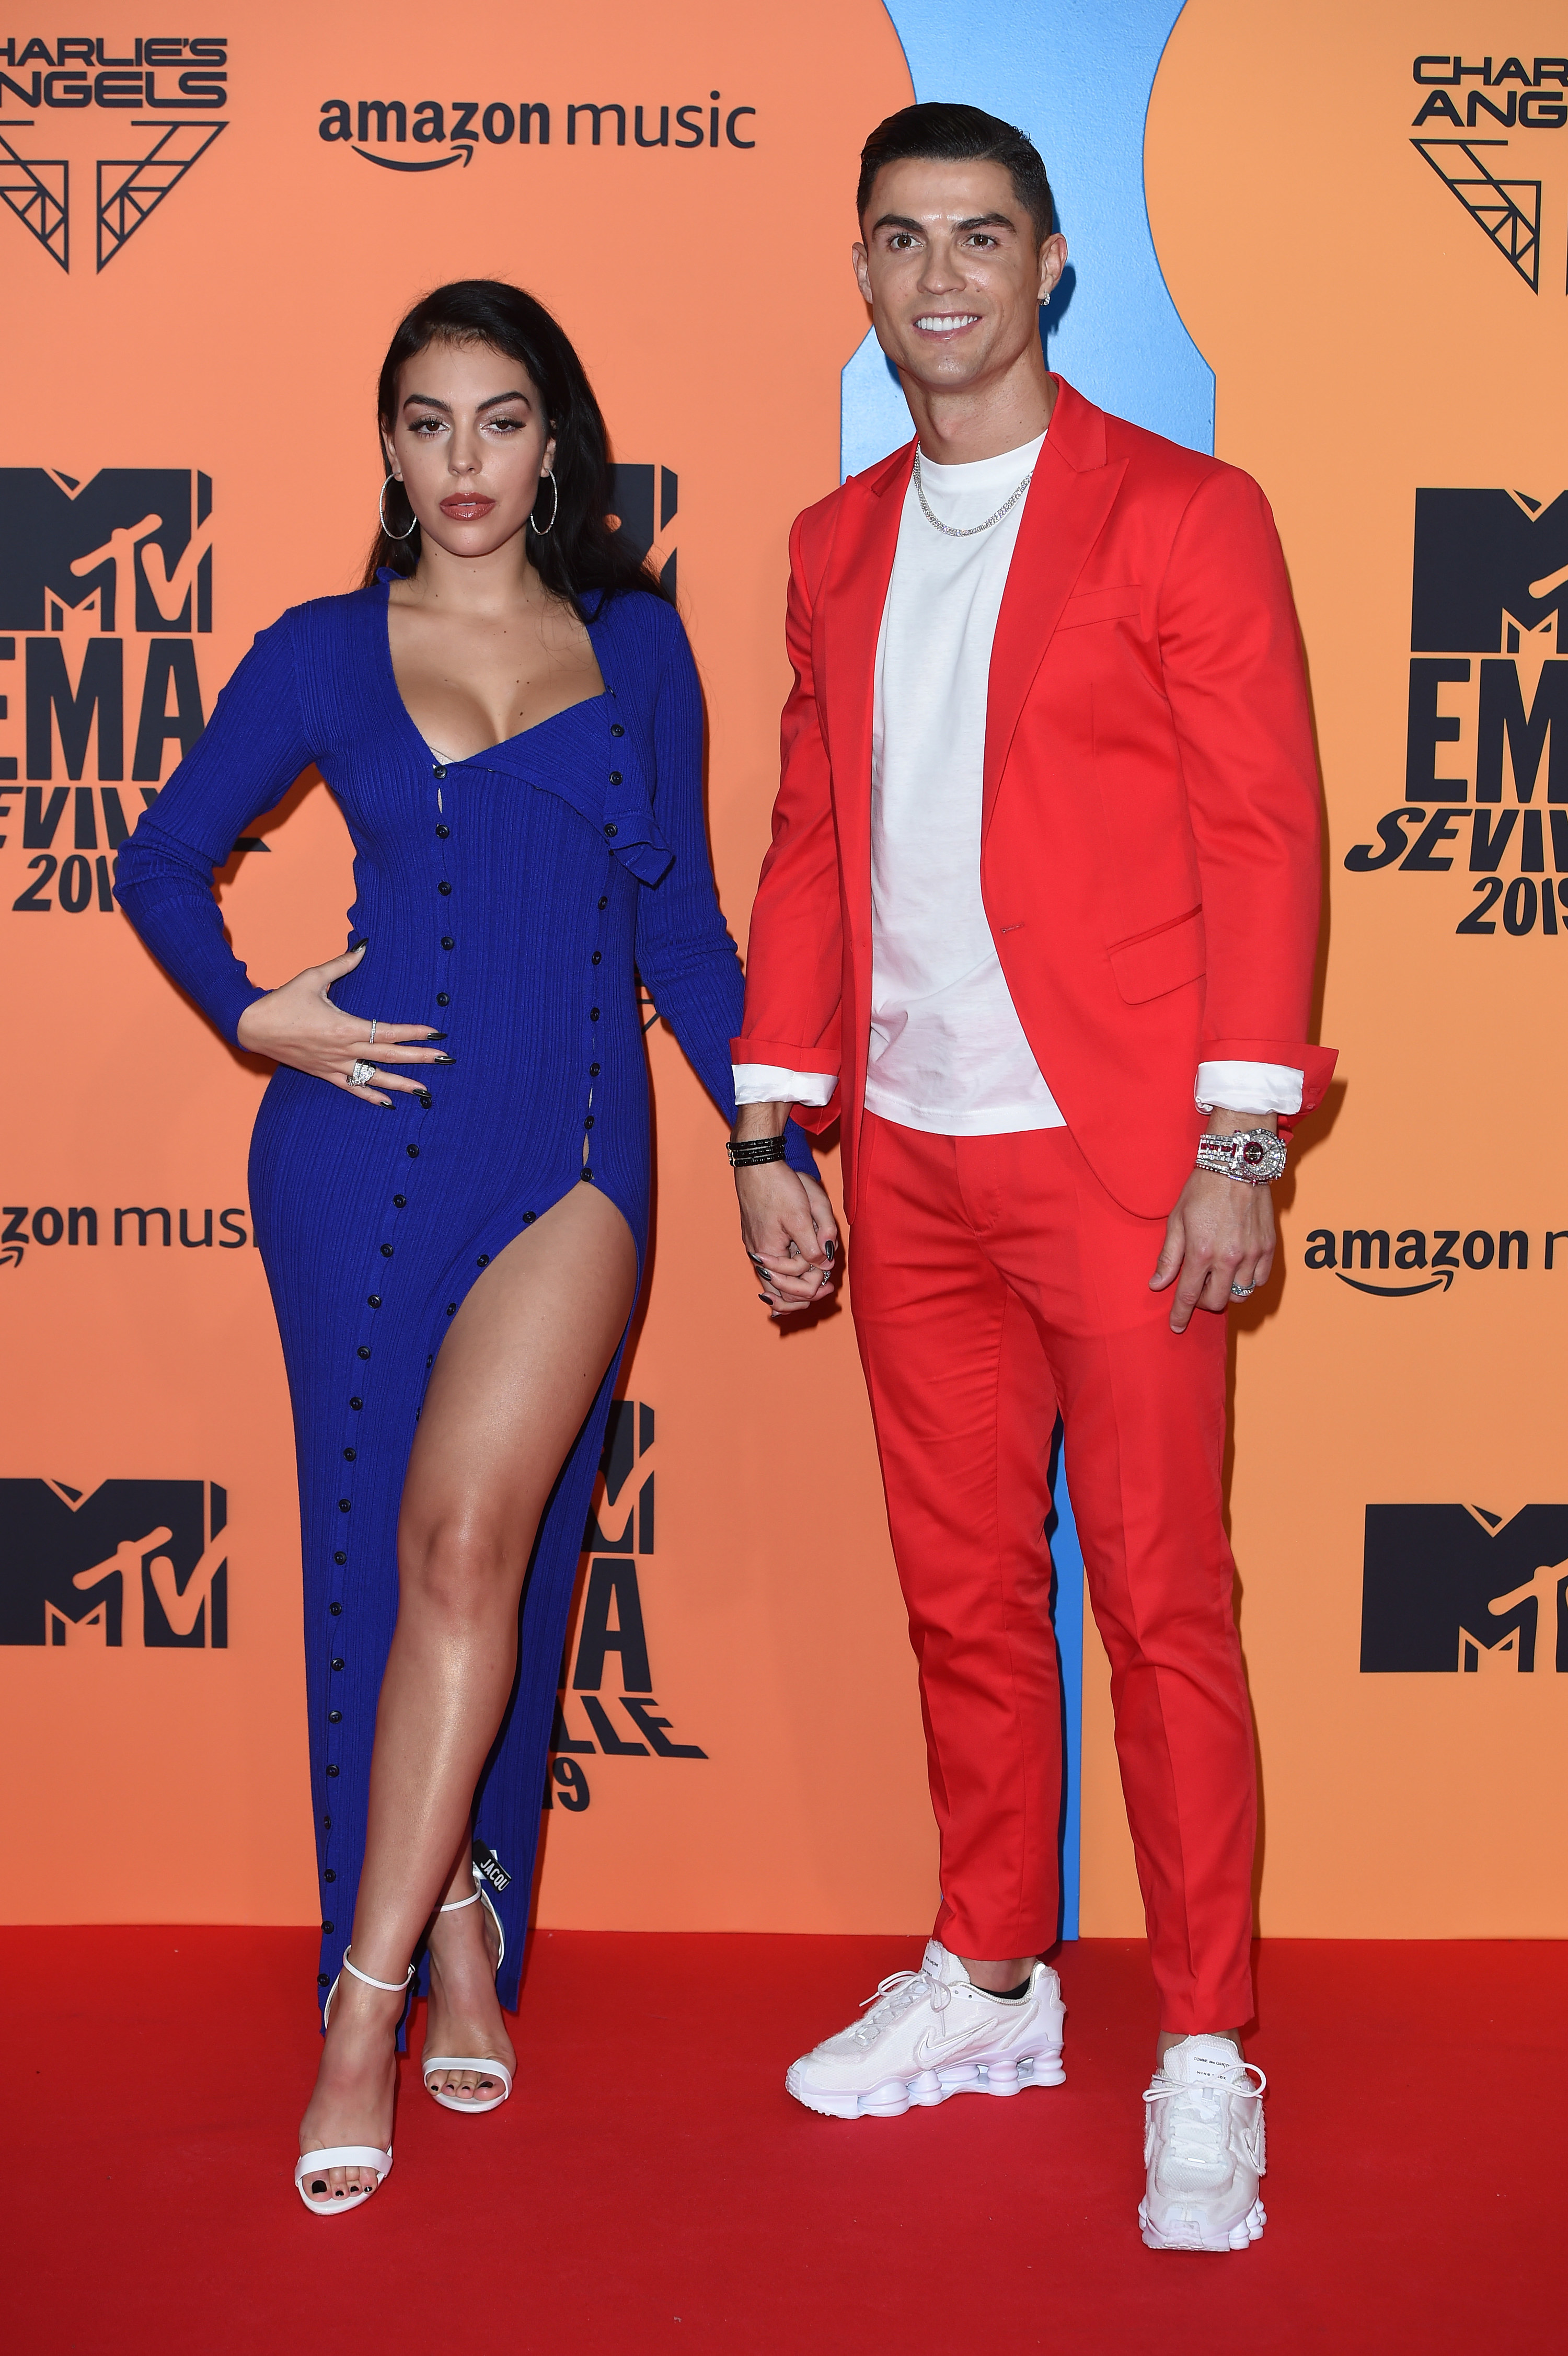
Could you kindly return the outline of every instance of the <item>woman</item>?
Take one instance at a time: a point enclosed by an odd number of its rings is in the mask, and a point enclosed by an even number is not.
[[[307,1689],[323,1921],[324,2048],[294,2180],[313,2214],[346,2214],[390,2170],[396,2047],[413,1979],[429,1990],[424,2083],[445,2106],[481,2113],[508,2096],[516,2062],[500,2006],[515,2007],[560,1658],[588,1503],[647,1236],[648,1107],[635,967],[727,1118],[732,1114],[728,1042],[741,1020],[741,969],[717,905],[702,822],[700,692],[681,625],[654,580],[609,530],[604,424],[576,354],[545,310],[508,284],[469,280],[436,290],[401,322],[380,372],[381,528],[361,590],[293,608],[259,637],[218,702],[209,726],[121,853],[117,895],[148,946],[234,1044],[276,1063],[252,1138],[250,1193],[291,1377],[302,1504]],[[265,992],[228,948],[210,879],[239,833],[314,762],[342,807],[357,851],[348,950]],[[475,1866],[475,1837],[499,1867],[495,1901]],[[791,1131],[790,1160],[810,1173],[805,1139]]]

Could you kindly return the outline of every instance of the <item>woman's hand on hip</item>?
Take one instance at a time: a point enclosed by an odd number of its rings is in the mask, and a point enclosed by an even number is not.
[[[325,1080],[364,1102],[389,1108],[391,1096],[378,1091],[419,1094],[425,1085],[421,1078],[403,1078],[382,1065],[449,1064],[454,1059],[429,1043],[443,1036],[426,1024],[368,1020],[336,1009],[328,995],[333,983],[357,969],[367,945],[299,973],[291,980],[251,1003],[240,1019],[237,1035],[240,1047]],[[350,1076],[357,1062],[374,1066],[369,1082],[356,1087]]]

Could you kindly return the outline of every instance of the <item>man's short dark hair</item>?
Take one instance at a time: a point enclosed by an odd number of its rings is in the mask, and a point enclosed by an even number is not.
[[[911,105],[889,116],[871,133],[863,148],[857,199],[858,215],[864,221],[877,174],[885,166],[906,160],[997,163],[1008,172],[1017,199],[1029,213],[1039,244],[1051,233],[1054,224],[1053,200],[1043,161],[1031,140],[1022,131],[976,107],[961,103],[930,102]]]

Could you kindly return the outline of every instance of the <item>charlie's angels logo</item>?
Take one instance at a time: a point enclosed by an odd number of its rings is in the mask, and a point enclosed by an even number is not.
[[[1509,1516],[1472,1504],[1371,1505],[1366,1508],[1360,1669],[1364,1673],[1566,1673],[1568,1664],[1568,1505],[1526,1505]]]
[[[207,474],[187,467],[110,468],[86,478],[43,466],[0,467],[0,819],[21,818],[20,837],[5,829],[0,841],[20,853],[30,882],[0,902],[18,914],[113,912],[113,856],[168,767],[192,747],[205,724],[197,644],[213,626],[212,485]]]
[[[226,1489],[201,1480],[111,1480],[87,1493],[55,1479],[0,1479],[0,1644],[211,1650],[228,1646],[228,1523]]]
[[[601,1484],[582,1540],[588,1565],[575,1644],[563,1659],[544,1804],[581,1813],[592,1796],[581,1757],[704,1759],[708,1754],[696,1744],[677,1741],[655,1696],[638,1562],[653,1556],[656,1548],[655,1409],[644,1402],[616,1401],[612,1407],[600,1470]],[[610,1697],[618,1687],[619,1718],[613,1714]]]
[[[1416,56],[1412,66],[1413,80],[1425,93],[1413,118],[1413,146],[1531,292],[1540,292],[1542,184],[1536,142],[1512,142],[1500,132],[1555,132],[1568,124],[1568,57],[1476,57],[1455,52]]]
[[[1352,845],[1343,863],[1353,873],[1445,874],[1457,868],[1470,877],[1475,905],[1454,926],[1459,936],[1512,937],[1568,933],[1568,491],[1548,498],[1508,489],[1421,488],[1415,494],[1404,800],[1377,819],[1377,841]]]
[[[69,272],[84,181],[93,189],[96,270],[101,271],[178,186],[228,125],[212,117],[228,103],[228,38],[179,36],[140,37],[113,43],[101,37],[68,36],[53,38],[11,36],[0,41],[0,203],[59,267]]]

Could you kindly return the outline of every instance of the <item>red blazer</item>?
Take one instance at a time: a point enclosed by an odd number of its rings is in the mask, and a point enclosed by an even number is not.
[[[1303,1069],[1305,1110],[1319,1101],[1336,1057],[1305,1040],[1319,920],[1319,790],[1297,624],[1272,514],[1248,475],[1106,414],[1057,378],[1058,399],[1019,527],[990,663],[982,813],[981,893],[1000,962],[1030,1047],[1074,1137],[1108,1190],[1135,1214],[1164,1217],[1181,1191],[1202,1121],[1192,1102],[1199,1061],[1236,1058]],[[792,530],[786,639],[796,680],[784,712],[782,781],[752,922],[743,1031],[734,1059],[842,1076],[832,1101],[796,1117],[819,1130],[842,1113],[847,1208],[852,1218],[868,1050],[872,956],[869,800],[875,652],[914,444],[807,509]]]

